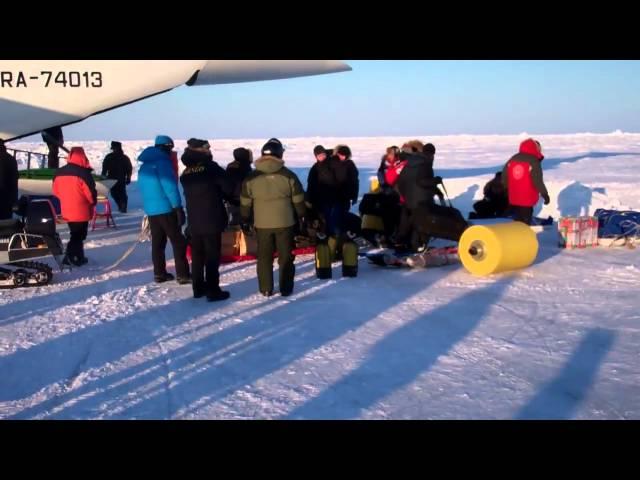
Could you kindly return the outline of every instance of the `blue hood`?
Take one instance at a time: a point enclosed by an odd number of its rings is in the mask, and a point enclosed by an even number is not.
[[[138,158],[138,161],[142,163],[151,163],[160,161],[165,158],[170,161],[170,157],[168,153],[162,149],[158,147],[154,146],[149,147],[145,148]]]

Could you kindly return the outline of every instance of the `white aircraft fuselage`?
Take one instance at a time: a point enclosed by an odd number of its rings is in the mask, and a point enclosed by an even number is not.
[[[51,127],[68,125],[82,120],[90,116],[162,93],[182,85],[196,86],[263,81],[317,75],[352,70],[342,61],[312,60],[133,60],[0,60],[0,139],[8,141],[34,134]]]

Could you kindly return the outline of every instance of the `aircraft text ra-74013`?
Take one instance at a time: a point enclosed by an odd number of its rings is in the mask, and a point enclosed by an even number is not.
[[[7,141],[31,135],[52,127],[63,126],[78,122],[90,116],[166,92],[182,85],[194,86],[239,83],[292,78],[348,71],[350,67],[342,61],[328,60],[27,60],[0,60],[0,139]]]

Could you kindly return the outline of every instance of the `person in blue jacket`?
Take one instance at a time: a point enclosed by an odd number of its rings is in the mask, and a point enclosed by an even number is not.
[[[138,156],[138,161],[142,164],[138,173],[138,186],[142,196],[144,210],[149,220],[152,242],[152,257],[154,268],[154,281],[160,283],[175,279],[173,275],[167,272],[166,267],[165,250],[168,238],[172,245],[174,255],[177,281],[180,285],[191,283],[188,262],[186,256],[187,242],[181,230],[185,223],[185,217],[180,194],[173,169],[170,154],[174,146],[173,140],[165,135],[158,135],[155,140],[155,145],[147,148]]]

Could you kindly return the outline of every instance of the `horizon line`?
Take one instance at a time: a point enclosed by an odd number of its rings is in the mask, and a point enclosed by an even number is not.
[[[617,129],[610,132],[581,132],[559,133],[531,133],[527,132],[511,133],[484,133],[480,134],[474,133],[469,133],[418,135],[399,134],[387,135],[352,135],[348,136],[330,135],[285,136],[277,137],[284,140],[324,139],[325,138],[356,139],[392,138],[405,137],[409,139],[449,137],[525,137],[576,136],[580,135],[584,136],[588,135],[597,136],[630,135],[640,135],[640,132],[630,132]],[[242,140],[247,141],[264,141],[266,137],[235,137],[205,138],[211,142],[222,141]],[[110,137],[107,139],[89,139],[85,140],[77,139],[65,139],[65,145],[69,142],[108,142],[116,140]],[[118,141],[129,142],[139,142],[154,141],[151,137],[144,139],[144,138],[125,140],[120,138]],[[8,145],[12,143],[45,143],[41,141],[26,141],[22,138],[8,142],[4,142]],[[173,138],[177,142],[185,142],[189,139]]]

